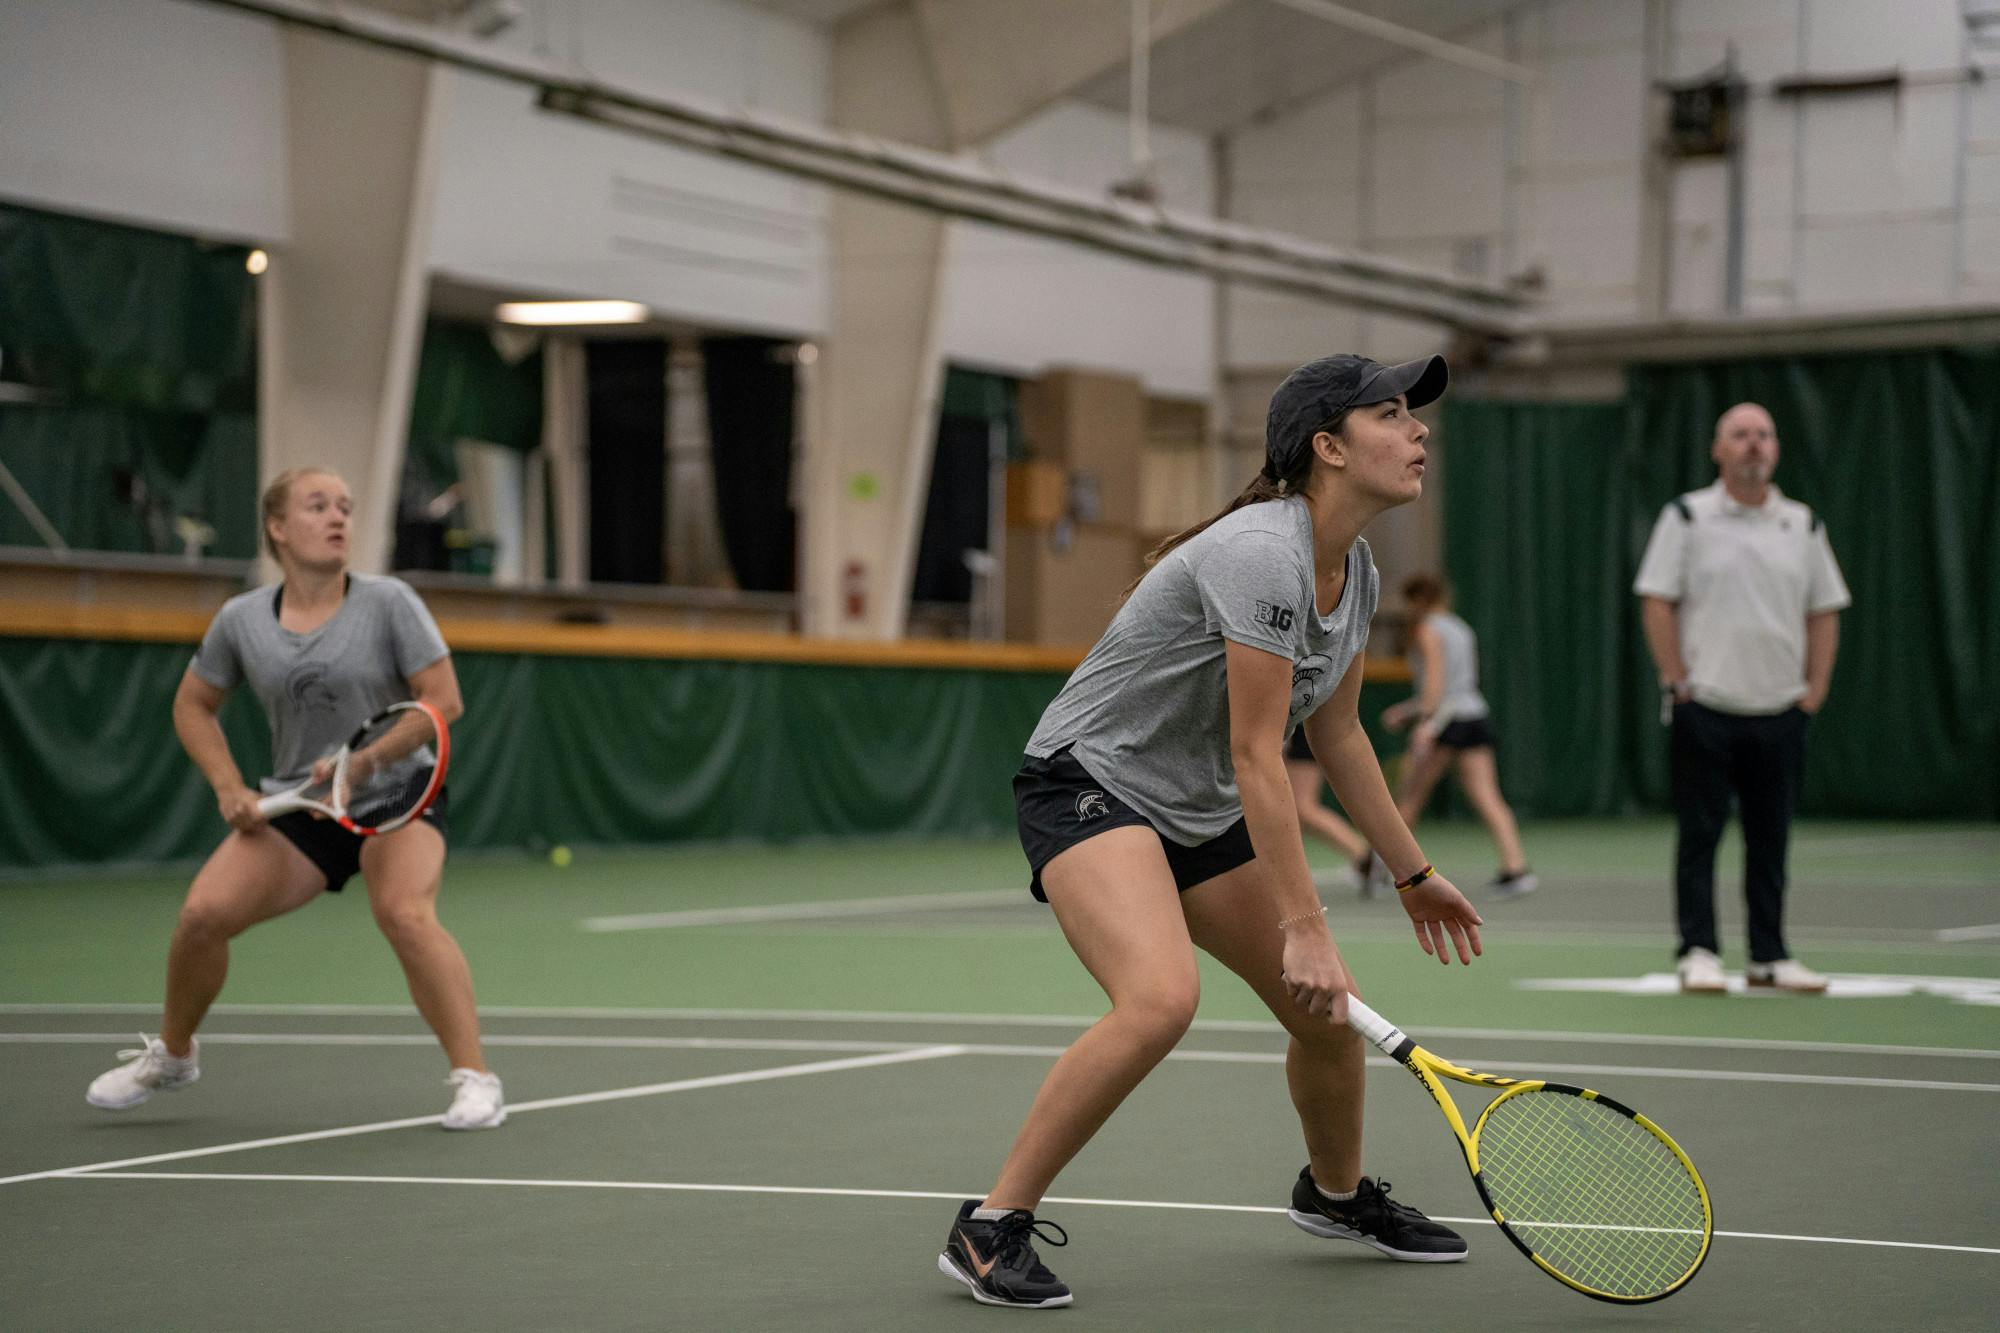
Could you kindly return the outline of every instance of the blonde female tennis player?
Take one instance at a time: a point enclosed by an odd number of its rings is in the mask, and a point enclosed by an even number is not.
[[[351,574],[347,568],[352,502],[346,482],[330,471],[314,468],[284,472],[264,492],[261,514],[267,548],[283,569],[281,582],[236,596],[217,613],[180,684],[172,709],[176,735],[213,789],[229,832],[195,876],[170,941],[162,1032],[88,1087],[89,1104],[107,1110],[127,1110],[159,1092],[183,1089],[200,1077],[195,1031],[225,983],[231,940],[252,926],[294,910],[362,874],[375,920],[397,955],[417,1007],[443,1045],[455,1094],[443,1119],[445,1129],[491,1129],[506,1118],[501,1083],[484,1065],[469,965],[435,911],[447,849],[443,794],[421,817],[390,833],[367,839],[301,811],[266,821],[231,754],[216,716],[229,690],[247,681],[269,717],[276,752],[266,794],[297,785],[360,724],[392,702],[415,698],[453,721],[464,711],[449,651],[422,600],[400,579]]]
[[[1390,867],[1421,946],[1441,963],[1478,954],[1480,917],[1457,889],[1433,869],[1398,815],[1357,717],[1364,639],[1378,599],[1378,577],[1361,531],[1376,515],[1421,494],[1427,430],[1410,412],[1442,394],[1448,373],[1440,357],[1394,366],[1342,354],[1303,365],[1282,383],[1269,406],[1264,470],[1222,514],[1163,543],[1104,635],[1043,715],[1013,785],[1035,896],[1049,902],[1076,955],[1108,994],[1112,1008],[1061,1056],[1042,1087],[991,1192],[960,1207],[938,1265],[986,1304],[1039,1308],[1070,1304],[1071,1292],[1040,1262],[1033,1239],[1067,1244],[1066,1234],[1033,1214],[1056,1176],[1187,1029],[1198,1003],[1197,946],[1244,978],[1290,1033],[1286,1076],[1310,1158],[1291,1189],[1291,1218],[1311,1234],[1359,1242],[1395,1259],[1436,1263],[1464,1258],[1465,1242],[1362,1174],[1363,1042],[1343,1024],[1352,979],[1335,944],[1308,870],[1284,758],[1286,737],[1301,724],[1340,802]]]

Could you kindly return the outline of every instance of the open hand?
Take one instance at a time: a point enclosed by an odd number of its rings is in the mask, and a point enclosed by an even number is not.
[[[1421,947],[1444,965],[1449,965],[1450,957],[1446,947],[1447,935],[1456,950],[1460,962],[1469,966],[1474,956],[1482,954],[1479,928],[1484,922],[1463,894],[1440,874],[1434,874],[1417,886],[1399,895],[1400,902],[1411,919]]]

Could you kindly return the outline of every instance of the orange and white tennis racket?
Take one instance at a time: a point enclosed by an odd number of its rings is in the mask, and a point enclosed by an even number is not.
[[[433,706],[417,700],[393,704],[364,723],[335,754],[317,762],[309,780],[287,791],[263,797],[257,807],[267,819],[299,810],[331,818],[356,835],[371,836],[390,832],[421,816],[433,803],[444,784],[450,748],[449,735],[443,717]]]

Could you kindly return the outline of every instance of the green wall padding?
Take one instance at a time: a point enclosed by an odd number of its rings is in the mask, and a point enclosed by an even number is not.
[[[1027,738],[1064,676],[1044,673],[460,653],[454,655],[468,711],[453,733],[450,821],[453,844],[460,848],[905,835],[996,836],[1014,831],[1011,780]],[[173,735],[169,706],[193,650],[181,646],[0,637],[0,872],[90,863],[192,859],[205,855],[225,832],[210,794]],[[268,767],[269,732],[254,699],[239,689],[225,704],[223,723],[239,765],[252,781]],[[1402,687],[1365,688],[1361,711],[1370,722]]]
[[[1464,615],[1481,635],[1484,680],[1507,742],[1501,764],[1509,795],[1531,814],[1608,814],[1667,805],[1666,741],[1631,584],[1654,520],[1670,498],[1714,481],[1709,449],[1715,419],[1733,403],[1755,400],[1773,412],[1782,448],[1777,484],[1823,517],[1855,604],[1841,616],[1841,641],[1830,699],[1813,726],[1801,809],[1812,815],[1929,818],[2000,818],[2000,351],[1997,347],[1636,367],[1623,405],[1448,401],[1445,416],[1447,565]]]

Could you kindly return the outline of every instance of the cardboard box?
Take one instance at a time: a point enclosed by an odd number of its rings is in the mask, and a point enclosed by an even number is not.
[[[1140,522],[1140,477],[1147,425],[1147,411],[1140,381],[1133,377],[1075,369],[1058,369],[1021,385],[1020,410],[1026,443],[1038,461],[1058,463],[1080,478],[1082,498],[1096,501],[1081,518],[1084,523],[1130,529]]]
[[[1011,641],[1055,645],[1089,645],[1100,637],[1118,606],[1120,595],[1140,570],[1140,549],[1132,533],[1122,529],[1075,524],[1064,550],[1051,540],[1056,530],[1018,527],[1009,529],[1007,544],[1006,597],[1006,638]]]
[[[1052,526],[1063,517],[1067,506],[1068,482],[1067,472],[1059,463],[1036,460],[1010,463],[1006,470],[1006,522],[1011,527],[1044,528]]]

